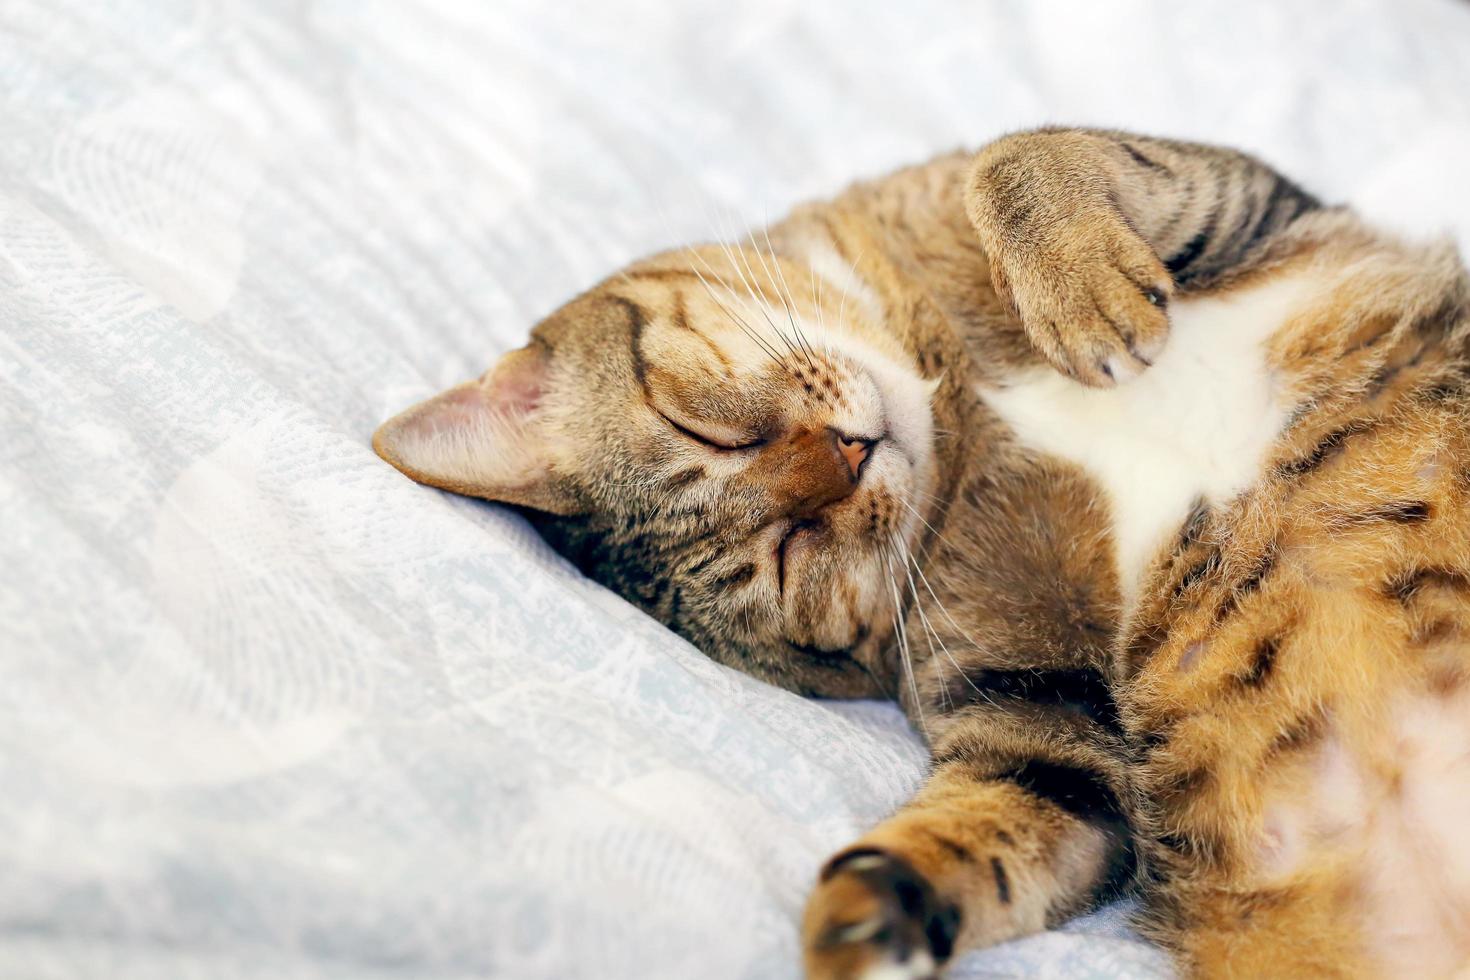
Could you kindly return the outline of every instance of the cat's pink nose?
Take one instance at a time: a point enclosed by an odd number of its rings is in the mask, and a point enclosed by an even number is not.
[[[870,455],[876,441],[860,438],[850,437],[840,433],[836,433],[836,444],[840,453],[845,460],[855,480],[859,477],[862,467]]]
[[[778,451],[758,456],[757,462],[769,467],[770,484],[784,499],[785,512],[797,517],[812,517],[822,509],[851,495],[859,485],[862,468],[870,457],[876,441],[847,435],[831,427],[820,429],[795,428],[778,446]]]

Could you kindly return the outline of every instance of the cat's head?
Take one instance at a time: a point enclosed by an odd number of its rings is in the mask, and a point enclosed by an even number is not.
[[[910,355],[882,323],[876,300],[835,289],[806,268],[751,249],[703,248],[640,262],[570,302],[535,327],[530,344],[506,355],[482,378],[453,387],[384,423],[373,442],[381,457],[420,483],[524,507],[548,540],[589,575],[636,603],[721,662],[795,691],[830,696],[869,696],[891,687],[895,605],[908,584],[907,556],[921,526],[934,474],[930,401],[935,384],[920,377]]]

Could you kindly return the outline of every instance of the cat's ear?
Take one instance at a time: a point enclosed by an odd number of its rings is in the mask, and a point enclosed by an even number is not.
[[[576,511],[575,502],[552,471],[552,445],[542,402],[547,394],[551,355],[543,345],[533,344],[506,354],[492,370],[478,380],[462,383],[412,407],[382,424],[374,434],[373,447],[379,456],[417,482],[463,494],[515,504],[564,515]]]

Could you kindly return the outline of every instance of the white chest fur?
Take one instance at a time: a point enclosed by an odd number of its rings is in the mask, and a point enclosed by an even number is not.
[[[1265,453],[1281,431],[1292,406],[1279,397],[1277,377],[1267,362],[1263,343],[1321,287],[1300,273],[1220,297],[1177,301],[1171,312],[1172,329],[1168,345],[1152,367],[1130,383],[1108,390],[1089,389],[1049,369],[1037,369],[1003,388],[982,388],[979,395],[1008,422],[1024,445],[1076,462],[1104,487],[1110,499],[1120,576],[1125,602],[1132,603],[1147,562],[1185,518],[1196,497],[1213,503],[1231,498],[1256,479]]]

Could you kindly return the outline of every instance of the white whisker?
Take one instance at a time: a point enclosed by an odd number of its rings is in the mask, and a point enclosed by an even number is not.
[[[786,305],[786,301],[774,279],[763,255],[752,239],[748,238],[749,245],[742,248],[741,253],[752,280],[756,278],[749,260],[749,253],[754,252],[768,278],[777,289],[777,294],[786,310],[789,319],[791,319],[790,309]],[[773,329],[793,354],[799,354],[811,366],[811,360],[804,347],[800,346],[799,339],[794,342],[771,319],[762,302],[762,312]],[[795,322],[793,318],[792,325],[798,338],[800,330],[795,330]],[[752,287],[752,293],[758,292]]]
[[[764,293],[754,285],[756,278],[745,247],[740,245],[731,246],[722,234],[720,246],[742,284],[750,295],[760,314],[770,327],[772,332],[791,353],[798,353],[795,345],[775,323],[762,299]]]
[[[781,300],[792,329],[806,353],[808,364],[812,364],[810,347],[806,343],[793,311],[795,299],[770,239],[766,224],[763,228],[767,247],[770,251],[771,263],[775,271],[774,279],[778,282],[778,296]],[[770,268],[766,264],[764,253],[758,248],[754,249],[767,275],[771,276]]]
[[[774,361],[785,370],[785,364],[780,355],[762,339],[744,319],[736,314],[724,303],[719,299],[709,281],[699,269],[691,265],[691,269],[701,282],[707,295],[730,321],[739,327]],[[733,291],[726,286],[723,280],[693,246],[686,246],[682,249],[689,256],[704,265],[706,271],[729,292],[733,295]],[[661,201],[656,201],[660,217],[670,238],[674,238],[667,212],[663,209]],[[707,220],[712,226],[720,223],[710,214],[707,200],[703,209]],[[624,272],[624,280],[630,280],[629,276]]]
[[[922,513],[909,502],[901,497],[898,497],[899,501],[939,540],[947,545],[949,542],[945,539],[940,531],[936,528],[924,517]],[[938,498],[933,498],[937,501]]]
[[[935,591],[917,560],[910,556],[914,572],[916,572],[935,604],[954,628],[974,647],[979,650],[979,646],[970,636],[960,629]],[[988,701],[994,703],[988,694],[980,689],[969,676],[941,639],[940,642],[948,659],[969,687]],[[923,614],[916,595],[916,607],[920,608],[921,616]]]
[[[958,624],[932,586],[920,565],[915,561],[913,566],[925,588],[933,599],[936,605],[954,630],[970,644],[972,648],[983,652],[984,648],[965,630]],[[951,656],[951,660],[964,678],[969,686],[993,705],[993,699],[975,684]]]
[[[839,323],[845,323],[846,309],[851,291],[850,284],[855,281],[859,281],[856,272],[856,266],[865,253],[866,249],[862,249],[852,261],[849,268],[848,286],[844,286],[843,293],[838,315]]]
[[[773,321],[760,298],[763,294],[755,287],[753,269],[748,277],[745,270],[750,268],[747,260],[742,270],[742,262],[736,253],[736,249],[744,253],[743,238],[737,239],[736,229],[741,223],[737,217],[728,225],[723,217],[716,213],[715,220],[717,231],[717,243],[741,284],[756,304],[759,313],[788,350],[792,350],[792,345]]]
[[[964,676],[963,670],[948,649],[942,638],[934,628],[923,609],[910,565],[917,569],[917,564],[912,555],[903,549],[902,554],[910,592],[913,597],[914,607],[928,638],[932,662],[936,652],[934,647],[936,640],[941,650],[954,667],[957,672]],[[940,684],[940,690],[944,703],[941,710],[948,711],[953,705],[947,684]]]
[[[766,342],[744,318],[737,315],[718,299],[708,281],[699,269],[690,267],[702,283],[711,300],[735,323],[779,366],[785,371],[785,362],[778,352]],[[719,278],[707,261],[690,247],[689,253],[703,264],[710,274]]]
[[[899,645],[900,656],[910,688],[913,700],[914,709],[918,716],[919,728],[927,739],[929,733],[927,723],[924,715],[922,701],[919,694],[903,614],[903,606],[892,564],[892,556],[889,552],[887,560],[890,586],[894,603],[894,622]]]

